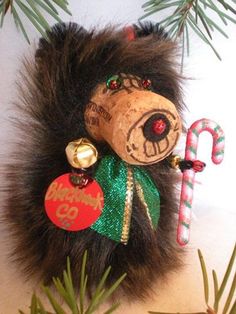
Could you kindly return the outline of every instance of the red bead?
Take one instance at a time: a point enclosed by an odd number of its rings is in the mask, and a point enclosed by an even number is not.
[[[147,79],[143,79],[145,80],[142,80],[142,86],[146,89],[150,89],[151,85],[151,80]]]
[[[119,89],[120,85],[116,80],[112,80],[111,82],[110,80],[109,87],[112,91],[113,90]]]
[[[194,160],[196,161],[193,161],[193,170],[196,172],[202,172],[204,169],[206,165],[205,163],[198,160]]]
[[[155,121],[154,120],[152,127],[153,132],[157,134],[158,135],[164,134],[162,133],[165,131],[166,127],[166,123],[163,119],[159,119]]]

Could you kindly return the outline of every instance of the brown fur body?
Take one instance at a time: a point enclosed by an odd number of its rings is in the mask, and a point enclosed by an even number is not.
[[[70,172],[70,167],[66,159],[65,148],[70,141],[82,137],[90,138],[85,128],[84,119],[84,109],[98,83],[105,82],[110,75],[118,73],[127,73],[151,79],[154,91],[172,101],[181,114],[182,102],[180,88],[180,79],[175,69],[175,46],[160,29],[153,25],[135,26],[137,39],[130,42],[124,37],[123,32],[108,28],[100,32],[88,32],[75,24],[55,26],[49,34],[51,42],[41,39],[34,64],[27,64],[27,72],[21,84],[23,93],[19,108],[25,117],[17,122],[22,136],[12,159],[7,167],[8,196],[6,202],[6,217],[12,231],[15,248],[14,256],[29,276],[36,273],[48,283],[53,276],[60,276],[65,268],[67,255],[70,257],[75,286],[79,286],[79,272],[83,253],[87,249],[89,255],[87,269],[89,276],[89,287],[92,289],[108,266],[113,266],[109,279],[111,283],[126,271],[128,275],[122,285],[126,295],[141,298],[147,295],[156,279],[174,269],[180,264],[175,237],[177,204],[175,194],[175,174],[166,161],[164,160],[155,165],[145,167],[153,178],[159,190],[161,199],[161,215],[157,231],[153,232],[138,198],[134,194],[134,200],[129,243],[125,245],[117,243],[89,229],[78,232],[68,232],[58,228],[49,221],[44,209],[44,198],[47,187],[57,177],[64,173]],[[94,143],[101,157],[113,151],[104,143]]]

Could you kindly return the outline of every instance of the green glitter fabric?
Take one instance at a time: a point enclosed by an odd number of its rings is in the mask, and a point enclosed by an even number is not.
[[[148,208],[153,228],[157,228],[158,223],[160,216],[160,198],[158,190],[153,181],[149,175],[143,168],[134,166],[136,167],[133,167],[133,172],[134,174],[135,184],[137,181],[142,188],[144,194],[144,198]]]
[[[118,159],[113,156],[106,156],[101,160],[95,175],[95,178],[100,185],[103,191],[104,195],[104,206],[102,215],[99,218],[91,227],[94,230],[103,235],[104,235],[113,240],[120,242],[122,232],[123,224],[123,218],[125,205],[126,191],[127,170],[127,166],[122,160]]]
[[[105,236],[117,242],[120,242],[122,234],[125,205],[127,182],[127,164],[120,159],[114,156],[105,156],[100,162],[94,177],[100,185],[104,193],[104,206],[102,215],[99,218],[90,228]],[[151,178],[145,170],[140,167],[128,165],[132,170],[135,184],[137,182],[141,187],[143,191],[145,201],[148,207],[153,227],[157,227],[160,214],[160,200],[159,193]]]

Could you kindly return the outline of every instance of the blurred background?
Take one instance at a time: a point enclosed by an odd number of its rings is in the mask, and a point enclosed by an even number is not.
[[[201,134],[198,157],[207,164],[205,171],[195,175],[200,184],[195,185],[193,209],[193,217],[191,229],[191,242],[185,249],[185,267],[178,273],[170,275],[169,280],[156,284],[156,295],[145,303],[124,303],[117,313],[147,313],[148,310],[190,312],[204,310],[204,302],[200,268],[197,253],[197,248],[201,249],[206,259],[209,270],[215,268],[219,274],[223,273],[233,248],[236,237],[236,206],[235,201],[236,149],[235,124],[236,92],[236,27],[233,23],[224,28],[230,39],[226,39],[218,33],[214,34],[214,44],[221,56],[222,61],[218,60],[210,48],[201,41],[194,33],[190,33],[191,44],[189,57],[185,57],[183,73],[187,79],[184,85],[184,98],[187,108],[185,115],[186,119],[186,125],[190,126],[195,120],[205,117],[216,121],[224,129],[226,136],[226,145],[225,158],[222,164],[218,166],[212,164],[211,159],[212,138],[208,133]],[[0,31],[0,144],[1,150],[7,157],[7,144],[11,138],[17,137],[8,121],[8,116],[14,114],[11,110],[16,94],[16,82],[23,57],[32,55],[37,43],[39,35],[27,19],[25,23],[31,42],[29,47],[22,34],[18,32],[10,15],[6,15],[3,27]],[[74,14],[70,16],[61,11],[61,16],[64,21],[73,21],[82,25],[87,29],[95,25],[98,29],[108,24],[128,25],[136,21],[144,13],[142,7],[144,0],[109,1],[105,0],[96,1],[92,0],[83,1],[77,0],[70,0],[69,10]],[[34,285],[34,283],[25,282],[24,278],[13,265],[9,264],[6,255],[11,245],[11,241],[2,229],[0,263],[0,314],[16,314],[18,308],[27,309]],[[184,155],[184,137],[180,142],[177,150]],[[147,19],[158,22],[163,16],[159,13]],[[50,24],[55,23],[49,18]]]

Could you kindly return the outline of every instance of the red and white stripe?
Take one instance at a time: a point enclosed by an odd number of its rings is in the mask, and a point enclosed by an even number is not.
[[[212,154],[211,158],[214,164],[218,164],[222,162],[224,154],[224,146],[225,142],[224,133],[220,126],[216,123],[208,119],[202,119],[193,123],[189,129],[187,134],[185,154],[185,160],[189,160],[194,161],[197,159],[197,152],[198,146],[199,136],[203,131],[207,131],[212,134],[213,141],[212,150]],[[193,193],[195,178],[195,171],[192,169],[188,169],[183,172],[180,203],[179,212],[179,219],[177,233],[177,240],[180,245],[186,245],[189,241],[189,230],[191,219],[191,210],[193,197]]]

